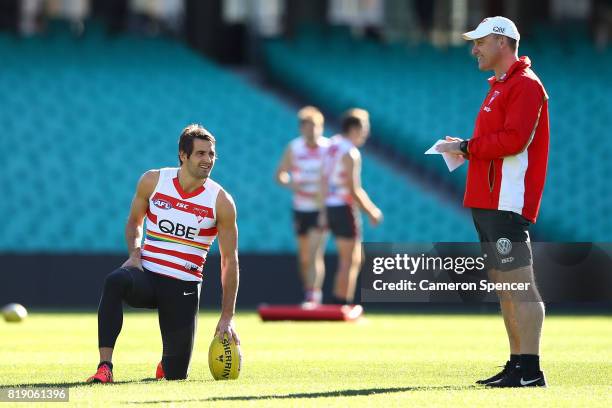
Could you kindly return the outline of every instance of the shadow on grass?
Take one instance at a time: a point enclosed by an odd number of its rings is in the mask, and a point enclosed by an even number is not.
[[[203,402],[222,401],[241,401],[264,400],[298,399],[340,397],[367,396],[378,394],[407,392],[416,391],[449,390],[455,391],[482,388],[477,386],[434,386],[430,387],[424,386],[413,386],[411,387],[370,388],[366,389],[350,389],[334,391],[303,393],[298,393],[278,395],[262,395],[240,396],[218,397],[213,397],[202,399],[164,400],[138,401],[128,401],[128,403],[141,404],[152,404],[163,403],[167,404],[174,403]]]
[[[30,383],[10,384],[0,385],[0,389],[15,388],[31,388],[35,387],[50,388],[69,387],[84,386],[108,386],[94,383],[87,383],[84,381],[80,381],[78,382],[70,382],[48,383]],[[146,378],[138,380],[116,381],[112,384],[133,384],[153,382],[157,382],[158,380],[154,378]]]

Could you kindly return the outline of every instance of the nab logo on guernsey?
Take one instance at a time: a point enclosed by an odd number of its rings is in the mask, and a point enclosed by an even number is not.
[[[172,207],[170,203],[162,199],[155,199],[153,202],[153,204],[157,207],[162,209],[167,210],[171,209]]]

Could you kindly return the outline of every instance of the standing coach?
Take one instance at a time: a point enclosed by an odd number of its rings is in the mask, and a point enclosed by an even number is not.
[[[546,380],[539,364],[539,347],[544,314],[544,305],[535,285],[529,231],[530,225],[536,221],[541,201],[547,167],[549,144],[548,96],[540,80],[530,68],[531,63],[528,57],[518,57],[519,32],[511,20],[500,16],[484,19],[475,30],[463,34],[464,39],[473,41],[472,54],[477,58],[480,71],[494,71],[494,76],[489,79],[490,89],[478,113],[472,138],[468,140],[447,137],[447,143],[438,145],[438,151],[465,156],[469,163],[464,202],[464,206],[472,209],[473,220],[485,255],[490,279],[495,282],[530,282],[529,291],[521,293],[506,291],[498,292],[510,347],[510,359],[500,373],[478,383],[494,387],[517,387],[546,386]]]

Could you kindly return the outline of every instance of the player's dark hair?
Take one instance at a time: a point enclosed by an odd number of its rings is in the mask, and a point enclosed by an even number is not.
[[[341,122],[341,129],[343,134],[348,133],[353,127],[362,128],[368,123],[369,119],[368,112],[362,109],[357,108],[353,108],[344,113]]]
[[[212,144],[216,144],[216,140],[212,134],[206,129],[202,126],[198,124],[191,124],[184,128],[180,136],[179,141],[179,161],[182,166],[182,162],[183,163],[180,157],[180,152],[185,153],[189,158],[193,151],[194,139],[198,139],[211,142]]]

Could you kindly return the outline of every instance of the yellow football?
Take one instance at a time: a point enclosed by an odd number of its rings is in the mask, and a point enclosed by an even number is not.
[[[220,380],[237,379],[240,373],[241,367],[241,362],[242,358],[239,346],[233,341],[230,342],[226,335],[222,342],[217,335],[215,336],[212,341],[209,348],[209,356],[208,356],[210,372],[215,380]]]

